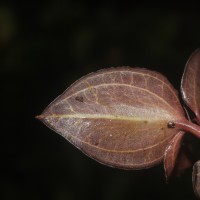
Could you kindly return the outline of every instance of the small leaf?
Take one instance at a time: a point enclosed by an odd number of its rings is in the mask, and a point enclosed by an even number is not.
[[[183,110],[180,104],[176,92],[166,78],[159,73],[144,69],[120,67],[107,69],[92,73],[82,78],[76,82],[48,106],[38,118],[42,120],[46,125],[61,135],[86,154],[99,162],[103,163],[110,166],[127,169],[138,169],[151,167],[159,163],[163,160],[165,150],[170,140],[180,131],[176,127],[168,125],[176,121],[181,121],[185,120]]]
[[[200,197],[200,161],[197,161],[194,165],[193,167],[192,180],[194,192],[199,199]]]
[[[182,79],[181,86],[181,90],[183,99],[188,106],[195,114],[199,122],[200,120],[200,51],[198,48],[191,56],[186,64],[184,72]]]
[[[180,176],[188,169],[192,167],[194,163],[193,158],[191,155],[191,154],[187,148],[187,147],[183,145],[180,150],[178,156],[176,160],[176,164],[174,170],[174,175],[176,176]]]
[[[181,131],[179,133],[175,135],[175,136],[170,142],[167,148],[166,149],[164,160],[165,175],[167,181],[174,176],[180,176],[189,168],[194,164],[193,160],[189,151],[188,145],[185,144],[183,140],[184,140],[185,132]]]
[[[176,162],[177,157],[182,145],[183,137],[185,133],[181,131],[179,133],[175,135],[173,139],[171,140],[166,149],[165,154],[164,161],[165,175],[167,180],[171,177],[172,173],[173,173]]]

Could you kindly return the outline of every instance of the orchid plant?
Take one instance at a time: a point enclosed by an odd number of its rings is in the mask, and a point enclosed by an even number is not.
[[[180,89],[183,101],[185,105],[181,105],[177,92],[167,79],[160,73],[143,68],[119,67],[100,70],[85,76],[80,79],[73,84],[49,105],[38,118],[54,131],[61,135],[76,147],[89,156],[99,162],[109,166],[125,169],[143,169],[152,167],[164,161],[164,167],[167,180],[172,176],[175,166],[178,170],[180,165],[185,166],[181,168],[188,168],[191,164],[182,151],[182,145],[185,133],[191,133],[200,139],[200,50],[196,50],[191,56],[186,64],[181,83]],[[200,197],[200,162],[195,162],[193,169],[193,185],[196,196]],[[195,116],[194,119],[186,113],[189,108]],[[181,160],[177,163],[176,161],[181,153]]]

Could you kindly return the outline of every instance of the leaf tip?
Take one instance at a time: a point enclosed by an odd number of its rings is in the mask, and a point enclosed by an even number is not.
[[[34,117],[39,120],[40,120],[44,119],[44,115],[40,114],[42,115],[38,115]]]

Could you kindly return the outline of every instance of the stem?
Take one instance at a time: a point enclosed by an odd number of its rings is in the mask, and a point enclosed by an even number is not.
[[[191,133],[195,136],[199,138],[200,138],[200,126],[193,123],[189,121],[186,121],[182,122],[173,122],[175,123],[175,127],[178,128],[179,128],[184,131],[186,132],[190,132]]]

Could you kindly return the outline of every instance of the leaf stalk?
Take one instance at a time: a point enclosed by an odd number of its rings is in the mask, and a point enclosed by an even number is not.
[[[182,130],[186,132],[189,132],[198,138],[200,138],[200,126],[193,123],[189,121],[186,121],[182,122],[174,122],[176,128],[180,128]]]

